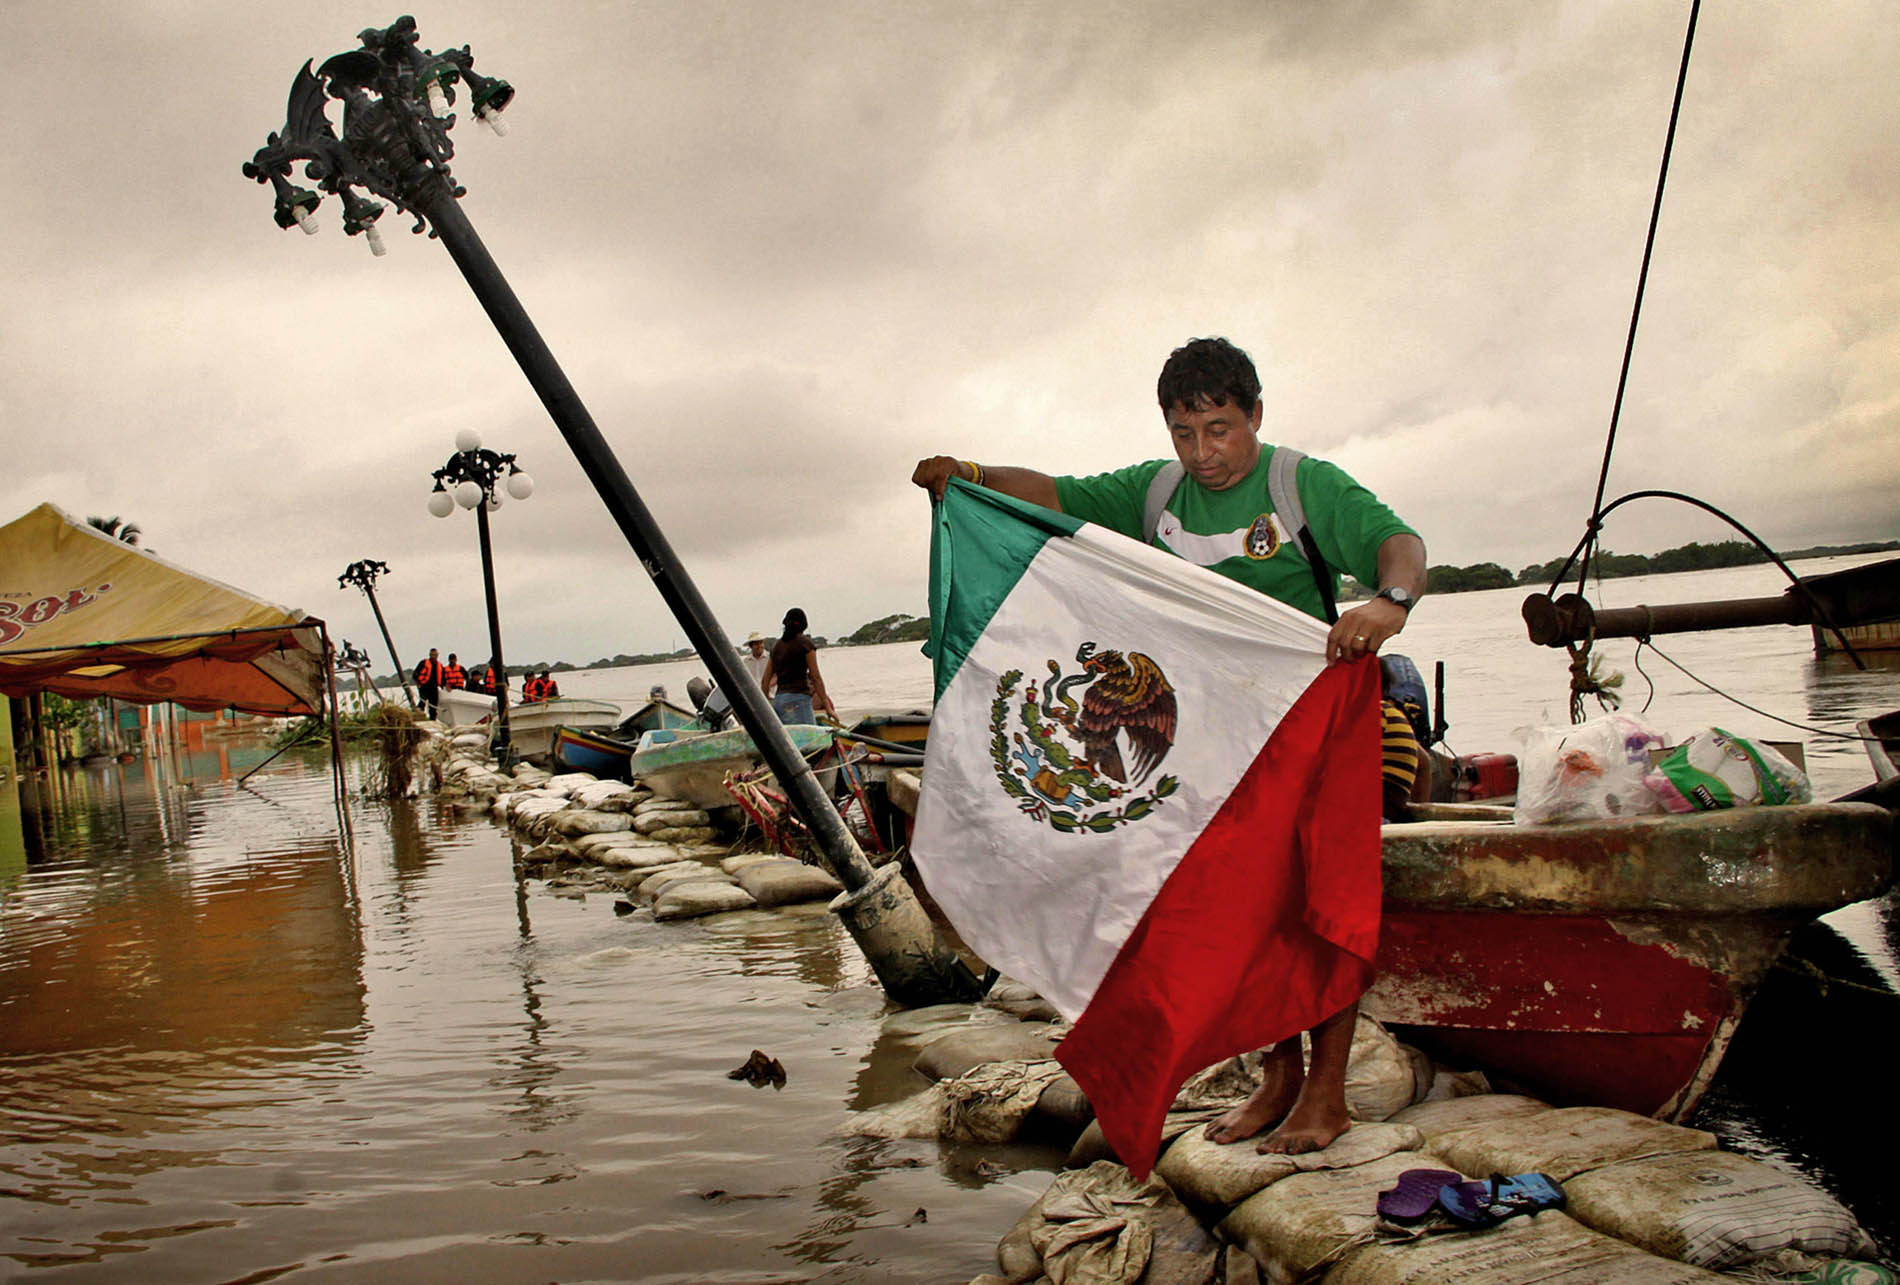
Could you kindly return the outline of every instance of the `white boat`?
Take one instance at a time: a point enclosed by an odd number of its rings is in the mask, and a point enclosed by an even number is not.
[[[518,755],[533,760],[545,759],[551,753],[556,728],[563,725],[586,730],[609,730],[620,720],[620,706],[611,702],[595,699],[562,697],[547,701],[517,704],[511,695],[508,716],[511,744]],[[483,693],[464,690],[445,690],[438,694],[438,716],[449,727],[474,726],[491,720],[495,711],[495,698]]]
[[[437,700],[438,720],[449,727],[465,727],[479,724],[492,716],[495,709],[495,697],[483,693],[460,689],[444,689],[439,691]]]
[[[551,700],[520,704],[510,703],[508,718],[511,744],[518,755],[543,764],[551,754],[556,729],[562,725],[585,730],[607,730],[618,724],[621,714],[619,705],[605,700],[561,697]]]

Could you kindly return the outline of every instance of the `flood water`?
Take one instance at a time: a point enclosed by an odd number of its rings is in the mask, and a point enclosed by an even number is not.
[[[836,1137],[851,1114],[915,1091],[909,1060],[951,1015],[890,1013],[852,941],[821,908],[736,914],[670,926],[618,917],[607,897],[573,898],[516,876],[513,837],[485,819],[460,819],[433,801],[352,804],[354,843],[340,844],[323,760],[279,760],[241,787],[234,779],[269,751],[233,743],[201,755],[71,771],[46,784],[0,787],[0,1278],[54,1281],[838,1281],[964,1281],[990,1267],[995,1241],[1047,1184],[1060,1156],[1047,1148],[963,1148]],[[1826,992],[1792,969],[1770,978],[1700,1119],[1734,1146],[1816,1176],[1891,1244],[1900,1227],[1884,1157],[1896,1142],[1883,1048],[1899,977],[1891,900],[1842,911],[1796,945],[1838,979]],[[1509,748],[1514,727],[1565,718],[1566,656],[1524,643],[1516,589],[1427,600],[1401,640],[1423,669],[1444,658],[1451,746],[1462,752]],[[1868,671],[1811,655],[1806,630],[1770,628],[1660,640],[1675,662],[1761,710],[1830,732],[1900,704],[1900,662],[1876,660]],[[1712,695],[1652,653],[1653,724],[1678,736],[1710,723],[1762,738],[1804,740],[1818,795],[1829,798],[1871,779],[1861,746],[1782,726]],[[835,700],[849,708],[928,705],[929,664],[906,644],[821,653]],[[1755,596],[1779,592],[1771,568],[1609,582],[1608,605]],[[656,681],[681,694],[696,664],[564,674],[564,692],[637,702]],[[789,1075],[782,1091],[727,1079],[754,1047],[780,1059]],[[1633,711],[1648,692],[1628,644],[1609,644]]]

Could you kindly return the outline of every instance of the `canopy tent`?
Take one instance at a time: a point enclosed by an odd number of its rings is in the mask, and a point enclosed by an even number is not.
[[[321,622],[202,577],[76,521],[49,503],[0,528],[0,695],[21,696],[44,690],[79,698],[107,696],[138,703],[169,701],[200,712],[229,708],[262,715],[321,715],[325,707],[327,637]]]

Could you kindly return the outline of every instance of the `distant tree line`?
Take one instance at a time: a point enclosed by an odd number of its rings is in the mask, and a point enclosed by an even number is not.
[[[1634,555],[1600,551],[1594,559],[1595,574],[1604,579],[1761,564],[1771,559],[1754,545],[1740,540],[1710,544],[1693,542],[1650,555]],[[1526,585],[1546,588],[1564,565],[1564,557],[1522,568],[1515,576],[1498,564],[1490,562],[1462,566],[1436,565],[1428,568],[1428,593],[1448,593]],[[1900,540],[1840,546],[1820,546],[1781,553],[1783,560],[1900,550]]]

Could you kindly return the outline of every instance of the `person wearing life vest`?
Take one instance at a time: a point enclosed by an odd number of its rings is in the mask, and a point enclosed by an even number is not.
[[[1258,373],[1247,354],[1225,339],[1193,339],[1169,355],[1157,383],[1158,402],[1175,456],[1092,476],[1062,476],[940,455],[918,461],[911,480],[941,501],[952,477],[1104,526],[1173,554],[1331,624],[1323,646],[1327,664],[1371,657],[1404,628],[1414,601],[1425,592],[1427,567],[1424,541],[1371,492],[1332,464],[1259,441],[1264,409]],[[1298,1035],[1267,1050],[1260,1088],[1246,1102],[1204,1127],[1210,1141],[1228,1143],[1271,1129],[1257,1146],[1262,1153],[1303,1153],[1324,1149],[1351,1126],[1345,1103],[1345,1070],[1358,1008],[1356,1001],[1312,1027],[1312,1067],[1305,1069]],[[1371,598],[1338,612],[1334,600],[1340,570],[1378,588]]]
[[[417,666],[414,677],[418,690],[418,702],[420,711],[425,719],[436,719],[439,689],[444,680],[444,667],[438,657],[438,649],[431,648],[428,657]]]
[[[467,685],[467,671],[459,664],[456,653],[450,653],[443,671],[441,686],[446,689],[459,690],[465,689]]]
[[[492,659],[480,671],[478,681],[479,685],[478,689],[484,693],[493,696],[497,693],[498,677],[497,669]]]
[[[553,700],[559,698],[560,694],[558,683],[551,677],[551,671],[543,670],[540,676],[540,691],[542,700]]]
[[[522,703],[535,703],[544,699],[544,690],[541,677],[531,671],[523,680],[521,698]]]

